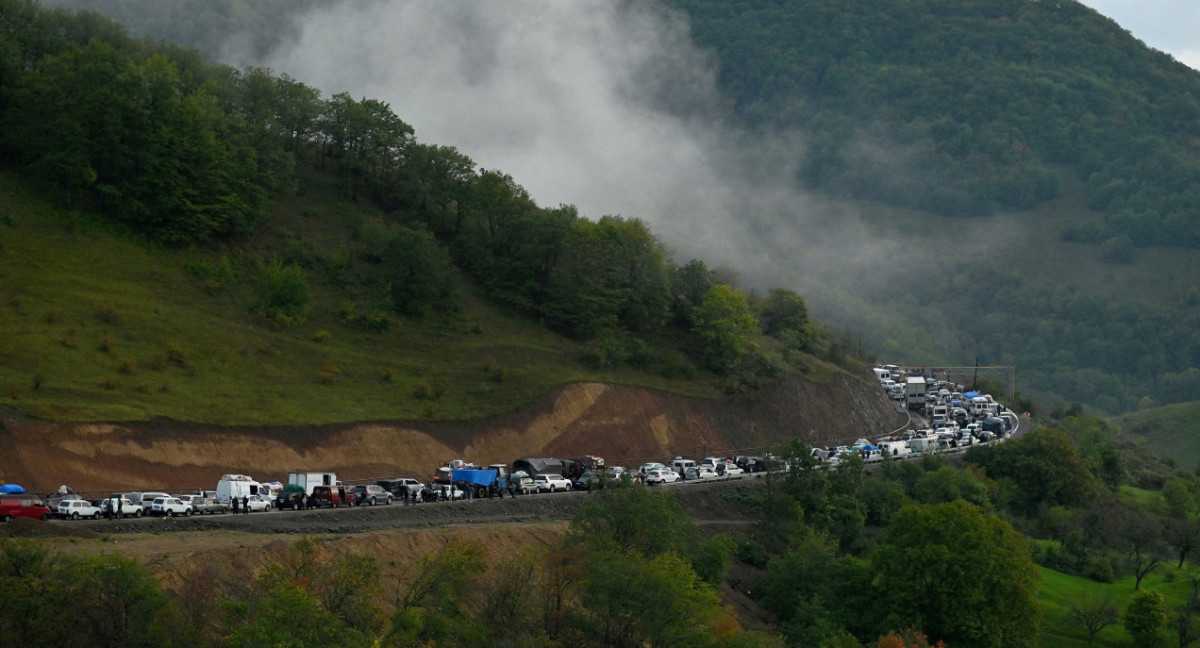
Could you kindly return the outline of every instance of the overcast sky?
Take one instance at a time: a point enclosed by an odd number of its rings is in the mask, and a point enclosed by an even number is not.
[[[1200,0],[1080,0],[1086,5],[1111,18],[1149,46],[1168,53],[1181,62],[1200,71]]]

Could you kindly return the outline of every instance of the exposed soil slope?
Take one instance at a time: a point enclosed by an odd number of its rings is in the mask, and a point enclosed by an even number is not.
[[[342,480],[364,480],[403,473],[425,479],[443,462],[457,457],[481,463],[510,463],[519,457],[600,455],[611,464],[634,466],[642,462],[713,453],[761,452],[794,436],[813,444],[877,435],[904,425],[905,417],[870,383],[838,373],[822,384],[798,378],[784,379],[749,397],[711,400],[685,397],[645,389],[592,383],[569,385],[523,411],[489,419],[459,422],[374,422],[310,427],[228,428],[162,420],[146,423],[78,423],[31,420],[13,412],[0,412],[0,481],[18,483],[35,492],[50,492],[65,483],[84,493],[151,488],[175,491],[214,487],[222,473],[247,473],[260,480],[283,479],[290,470],[336,471]]]

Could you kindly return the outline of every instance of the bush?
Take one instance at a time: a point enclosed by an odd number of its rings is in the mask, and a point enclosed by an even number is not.
[[[1126,234],[1106,239],[1100,246],[1100,260],[1109,263],[1127,264],[1133,262],[1134,258],[1134,244]]]
[[[260,264],[258,276],[255,283],[255,292],[258,300],[257,311],[265,317],[285,326],[290,326],[302,322],[308,313],[310,297],[307,279],[301,268],[294,265],[284,265],[278,259]]]

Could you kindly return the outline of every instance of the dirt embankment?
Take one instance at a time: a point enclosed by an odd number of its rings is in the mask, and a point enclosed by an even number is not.
[[[11,412],[0,412],[0,481],[18,483],[35,492],[49,492],[66,483],[84,494],[148,488],[178,491],[214,487],[223,473],[245,473],[261,480],[285,479],[290,470],[335,471],[342,480],[356,481],[403,474],[425,479],[440,464],[456,457],[485,464],[510,463],[519,457],[600,455],[612,465],[636,466],[645,461],[662,461],[676,455],[759,453],[795,436],[813,445],[874,436],[903,425],[904,418],[871,383],[838,374],[823,384],[792,377],[747,397],[714,400],[684,397],[646,389],[590,383],[570,385],[521,411],[489,419],[459,422],[370,422],[310,427],[230,428],[163,420],[141,423],[78,423],[29,420]]]

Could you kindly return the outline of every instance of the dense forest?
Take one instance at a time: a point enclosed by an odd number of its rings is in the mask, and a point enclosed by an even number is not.
[[[1104,222],[1082,223],[1064,236],[1097,243],[1125,235],[1137,246],[1200,246],[1200,164],[1193,154],[1200,130],[1200,73],[1142,46],[1127,32],[1076,1],[991,0],[894,2],[865,0],[832,4],[815,2],[722,2],[714,0],[666,0],[689,16],[695,41],[720,53],[720,85],[731,100],[733,118],[753,128],[777,129],[801,124],[818,139],[803,159],[803,180],[833,193],[867,197],[956,217],[976,216],[1006,209],[1028,208],[1057,195],[1059,183],[1054,165],[1066,165],[1087,183],[1089,205],[1105,214]],[[879,162],[871,150],[895,150],[893,163]]]

